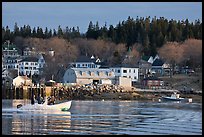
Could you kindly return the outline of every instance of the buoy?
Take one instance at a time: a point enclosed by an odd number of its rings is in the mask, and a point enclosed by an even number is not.
[[[192,98],[189,98],[188,101],[190,104],[192,102]]]

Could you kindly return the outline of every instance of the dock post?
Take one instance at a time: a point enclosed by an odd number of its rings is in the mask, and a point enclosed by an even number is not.
[[[28,87],[27,90],[23,90],[22,88],[23,95],[23,99],[28,99]]]

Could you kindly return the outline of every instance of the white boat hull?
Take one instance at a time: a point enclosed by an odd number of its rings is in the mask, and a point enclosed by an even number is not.
[[[170,101],[183,101],[185,99],[183,98],[178,98],[166,97],[162,97],[163,100]]]
[[[63,109],[69,110],[71,106],[71,102],[73,101],[67,101],[69,102],[59,103],[61,104],[47,105],[46,101],[44,104],[38,104],[36,103],[32,105],[33,104],[28,104],[23,106],[17,109],[20,110],[59,110],[61,111]]]

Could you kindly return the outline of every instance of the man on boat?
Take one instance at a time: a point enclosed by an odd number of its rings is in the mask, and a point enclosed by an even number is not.
[[[55,103],[55,98],[53,94],[52,96],[48,98],[48,105],[54,105]]]
[[[37,101],[38,104],[43,104],[44,102],[44,100],[42,96],[38,96]]]

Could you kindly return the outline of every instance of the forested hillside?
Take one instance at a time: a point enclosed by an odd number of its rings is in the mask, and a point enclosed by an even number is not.
[[[100,27],[98,21],[94,24],[91,20],[87,28],[87,32],[84,34],[80,33],[79,27],[70,27],[62,28],[59,25],[57,30],[53,29],[36,27],[32,28],[28,25],[26,25],[19,27],[16,22],[12,30],[7,26],[2,28],[2,44],[7,40],[9,40],[16,45],[22,50],[26,47],[34,47],[39,51],[46,52],[51,48],[56,52],[54,59],[50,59],[46,62],[53,65],[53,67],[63,66],[67,66],[69,62],[75,61],[78,56],[83,55],[91,56],[93,55],[103,60],[107,65],[111,66],[123,63],[134,65],[141,56],[155,56],[157,53],[162,58],[172,63],[180,65],[188,65],[191,67],[202,67],[202,23],[199,19],[189,23],[188,19],[180,21],[173,20],[168,20],[163,17],[150,19],[150,17],[142,18],[137,17],[136,19],[129,17],[125,21],[121,21],[113,27],[113,25],[107,26],[105,23],[104,26]]]
[[[69,41],[75,38],[100,39],[107,41],[110,41],[117,44],[122,43],[126,45],[127,49],[137,43],[141,44],[142,46],[140,53],[144,53],[146,55],[154,55],[157,53],[157,49],[163,46],[167,42],[179,42],[184,41],[191,38],[196,39],[202,39],[202,23],[199,19],[189,23],[188,19],[180,21],[172,20],[174,19],[168,20],[163,17],[157,18],[155,17],[151,19],[150,17],[142,18],[144,17],[134,19],[130,17],[125,21],[121,21],[114,27],[113,25],[107,26],[105,23],[104,26],[100,27],[97,21],[95,25],[91,20],[88,26],[87,32],[84,34],[80,33],[79,27],[71,27],[61,28],[61,26],[58,26],[58,30],[53,29],[36,27],[32,28],[28,25],[23,25],[25,26],[19,27],[16,22],[12,32],[8,26],[2,28],[2,42],[5,42],[5,40],[9,40],[13,42],[17,36],[25,38],[31,37],[34,38],[41,38],[46,39],[54,37],[62,38]]]

